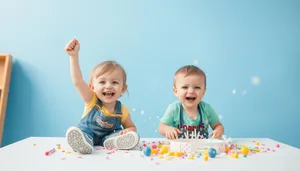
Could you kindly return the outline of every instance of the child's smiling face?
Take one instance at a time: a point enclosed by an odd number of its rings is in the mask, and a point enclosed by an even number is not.
[[[197,74],[193,74],[186,76],[182,73],[178,73],[175,78],[176,82],[175,81],[175,86],[173,89],[174,94],[176,95],[181,102],[184,107],[189,108],[197,108],[197,106],[200,102],[205,92],[205,78],[203,75]]]
[[[93,85],[94,90],[97,95],[98,98],[105,104],[107,104],[114,103],[120,96],[122,94],[126,91],[127,87],[124,82],[123,75],[121,70],[117,68],[110,72],[105,73],[99,76],[94,80]]]

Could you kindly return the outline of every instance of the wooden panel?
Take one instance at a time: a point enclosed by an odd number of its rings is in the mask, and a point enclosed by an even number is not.
[[[3,131],[5,118],[6,110],[8,95],[10,80],[12,68],[12,58],[10,55],[6,54],[0,54],[0,145],[1,147]]]

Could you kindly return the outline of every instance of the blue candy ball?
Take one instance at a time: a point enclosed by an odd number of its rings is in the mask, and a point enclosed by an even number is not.
[[[146,147],[143,151],[144,155],[146,156],[150,156],[151,154],[151,148],[150,147]]]
[[[216,149],[213,148],[209,148],[208,153],[210,158],[216,158],[214,157],[218,154],[217,153]]]

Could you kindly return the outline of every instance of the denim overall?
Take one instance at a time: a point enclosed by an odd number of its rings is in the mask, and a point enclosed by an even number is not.
[[[183,117],[183,112],[184,110],[182,104],[180,104],[180,124],[179,128],[182,132],[179,136],[179,138],[183,138],[185,139],[186,137],[184,133],[186,133],[188,132],[189,137],[188,137],[189,139],[194,138],[203,139],[207,139],[208,137],[208,129],[205,129],[205,127],[202,120],[202,115],[200,105],[198,105],[198,109],[200,116],[200,121],[199,128],[196,129],[196,135],[193,133],[195,133],[194,130],[188,130],[184,128],[183,127],[184,122]],[[195,136],[192,136],[193,135]]]
[[[121,117],[111,116],[105,116],[102,112],[99,107],[103,106],[102,102],[98,99],[96,103],[96,104],[87,115],[83,118],[81,120],[78,126],[87,136],[93,140],[93,144],[96,145],[103,145],[103,142],[109,137],[113,134],[115,134],[121,131],[122,129],[121,118],[122,120],[122,110],[121,106],[122,106],[120,101],[116,101],[115,110],[115,114],[121,115],[119,116]]]

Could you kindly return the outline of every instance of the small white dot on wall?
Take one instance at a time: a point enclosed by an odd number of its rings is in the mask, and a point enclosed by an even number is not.
[[[251,83],[254,85],[259,85],[260,83],[260,77],[256,76],[253,76],[251,79]]]
[[[245,91],[244,89],[242,92],[242,95],[246,95],[247,93],[246,89]]]
[[[158,119],[159,119],[159,116],[155,117]]]
[[[198,65],[198,60],[194,60],[193,64],[194,62],[194,65]]]
[[[219,119],[222,120],[223,117],[220,113],[219,115]]]
[[[236,92],[236,89],[233,89],[232,91],[232,95],[233,93],[235,96]]]
[[[157,132],[157,130],[153,131],[156,132]]]
[[[144,115],[144,111],[142,110],[141,109],[141,114]]]
[[[132,111],[136,111],[135,107],[134,109],[133,107]]]

